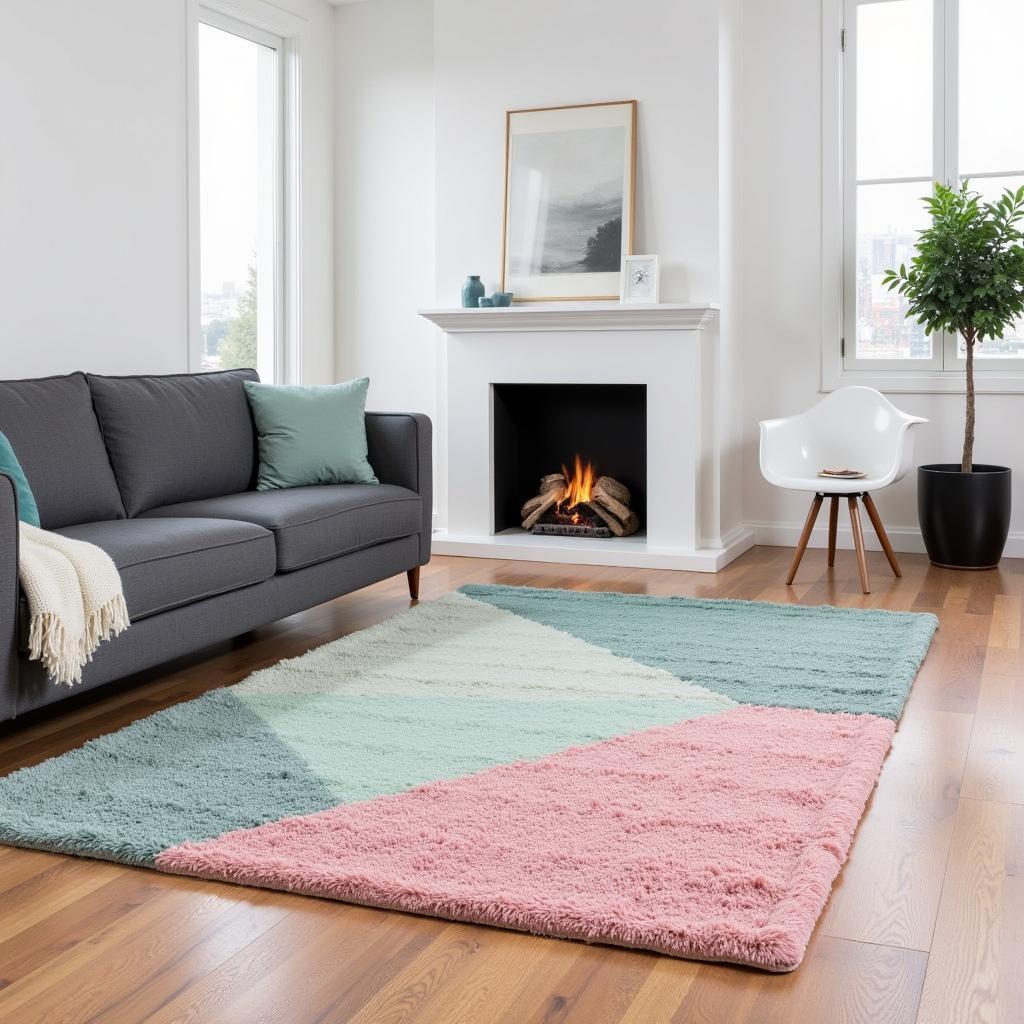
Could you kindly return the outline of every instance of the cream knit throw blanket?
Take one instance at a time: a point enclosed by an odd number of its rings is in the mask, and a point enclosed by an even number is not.
[[[69,686],[81,681],[83,668],[101,642],[124,631],[130,625],[119,574],[109,555],[97,546],[40,529],[23,522],[20,526],[19,580],[27,599],[30,613],[29,658],[41,661],[52,680]]]

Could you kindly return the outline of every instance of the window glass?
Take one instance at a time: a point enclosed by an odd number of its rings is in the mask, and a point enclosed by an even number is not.
[[[856,196],[857,225],[855,278],[856,292],[856,356],[863,359],[927,359],[932,357],[932,338],[926,335],[922,326],[906,318],[907,300],[884,287],[881,280],[885,271],[909,262],[913,254],[916,232],[928,224],[927,213],[920,199],[930,190],[927,181],[895,184],[874,184],[858,186]]]
[[[255,366],[263,380],[274,381],[277,326],[275,303],[278,172],[278,89],[277,56],[275,49],[209,25],[199,24],[198,52],[201,323],[203,370]]]
[[[857,20],[856,167],[858,180],[899,177],[930,176],[932,172],[933,98],[932,0],[887,0],[858,7]]]

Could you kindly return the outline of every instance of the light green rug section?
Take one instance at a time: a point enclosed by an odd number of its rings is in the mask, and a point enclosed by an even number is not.
[[[710,709],[724,710],[737,705],[733,699],[679,678],[673,673],[615,653],[566,632],[455,592],[433,602],[425,603],[383,622],[251,675],[233,691],[244,696],[259,693],[328,693],[425,696],[496,696],[503,699],[616,698],[639,700],[661,697],[705,702]]]
[[[262,694],[244,698],[253,711],[263,716],[280,741],[307,765],[309,771],[333,793],[338,803],[366,800],[380,795],[398,792],[430,781],[454,778],[498,765],[540,758],[571,746],[586,745],[627,733],[717,712],[721,707],[710,702],[662,697],[645,700],[595,698],[590,700],[542,699],[501,700],[491,697],[455,697],[365,696]]]
[[[741,703],[836,712],[867,713],[898,720],[917,671],[926,653],[939,620],[930,614],[730,600],[714,600],[467,584],[459,590],[462,594],[571,635],[617,655],[725,695]]]

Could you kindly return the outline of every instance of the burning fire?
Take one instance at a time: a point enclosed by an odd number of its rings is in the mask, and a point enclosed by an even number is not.
[[[567,482],[566,492],[558,503],[558,512],[570,512],[581,503],[590,501],[595,480],[595,475],[592,465],[589,461],[584,465],[579,454],[575,454],[574,471],[572,475],[563,463],[562,472]],[[572,520],[575,524],[579,518],[578,513],[573,513]]]

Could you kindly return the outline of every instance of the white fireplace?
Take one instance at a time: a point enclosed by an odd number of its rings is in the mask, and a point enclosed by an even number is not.
[[[718,307],[705,304],[618,305],[541,304],[500,309],[429,310],[421,314],[442,330],[442,389],[437,429],[437,521],[432,548],[436,553],[602,565],[716,571],[753,545],[752,533],[736,525],[729,530],[721,460],[727,442],[716,413],[715,388],[723,385],[716,354]],[[564,385],[636,385],[645,389],[646,443],[644,475],[644,515],[639,534],[606,538],[539,536],[515,526],[497,528],[495,502],[495,385]]]

